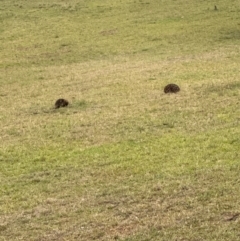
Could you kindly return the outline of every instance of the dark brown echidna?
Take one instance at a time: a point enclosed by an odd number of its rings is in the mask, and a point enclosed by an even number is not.
[[[56,109],[61,107],[65,107],[68,106],[69,102],[67,100],[60,98],[62,99],[58,99],[55,103],[55,107]]]
[[[164,87],[164,92],[167,93],[176,93],[180,91],[180,89],[178,85],[174,84],[169,84]]]

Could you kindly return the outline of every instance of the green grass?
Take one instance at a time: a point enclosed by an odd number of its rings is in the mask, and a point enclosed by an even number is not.
[[[165,240],[184,241],[207,240],[230,241],[239,239],[240,206],[239,197],[240,192],[239,165],[240,130],[239,125],[240,104],[239,100],[240,20],[239,16],[240,4],[235,0],[230,1],[222,0],[212,3],[183,0],[178,1],[134,0],[111,1],[107,0],[84,1],[80,0],[62,1],[13,1],[1,0],[0,5],[0,115],[0,183],[0,240],[113,240],[128,241]],[[182,88],[178,94],[163,94],[163,87],[169,83],[176,83]],[[57,98],[67,98],[71,104],[66,108],[53,109]],[[213,10],[215,4],[219,10]]]

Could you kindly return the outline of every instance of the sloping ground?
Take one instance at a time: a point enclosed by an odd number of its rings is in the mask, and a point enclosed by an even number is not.
[[[240,207],[239,200],[239,102],[239,1],[217,1],[217,11],[212,3],[186,1],[123,1],[114,3],[110,1],[52,1],[10,1],[2,0],[0,4],[1,15],[0,40],[0,87],[0,125],[1,129],[0,142],[0,240],[139,240],[239,240]],[[167,83],[177,83],[181,89],[178,94],[164,94],[163,89]],[[71,104],[66,108],[54,109],[54,102],[61,97],[68,99]]]

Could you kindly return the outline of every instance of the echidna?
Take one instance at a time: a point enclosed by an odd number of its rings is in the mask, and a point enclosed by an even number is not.
[[[164,87],[164,92],[167,93],[176,93],[180,91],[180,89],[178,85],[174,84],[169,84]]]
[[[68,106],[69,102],[67,100],[60,98],[62,99],[58,99],[55,103],[55,107],[56,109],[61,107],[65,107]]]

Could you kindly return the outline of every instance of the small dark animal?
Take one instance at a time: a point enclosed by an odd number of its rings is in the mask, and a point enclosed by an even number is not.
[[[174,84],[169,84],[165,86],[164,89],[164,93],[176,93],[180,91],[180,89],[178,85]]]
[[[55,107],[56,109],[61,107],[65,107],[68,106],[69,102],[67,100],[63,99],[58,99],[55,103]]]
[[[215,12],[216,11],[218,10],[218,9],[216,5],[214,7]]]

